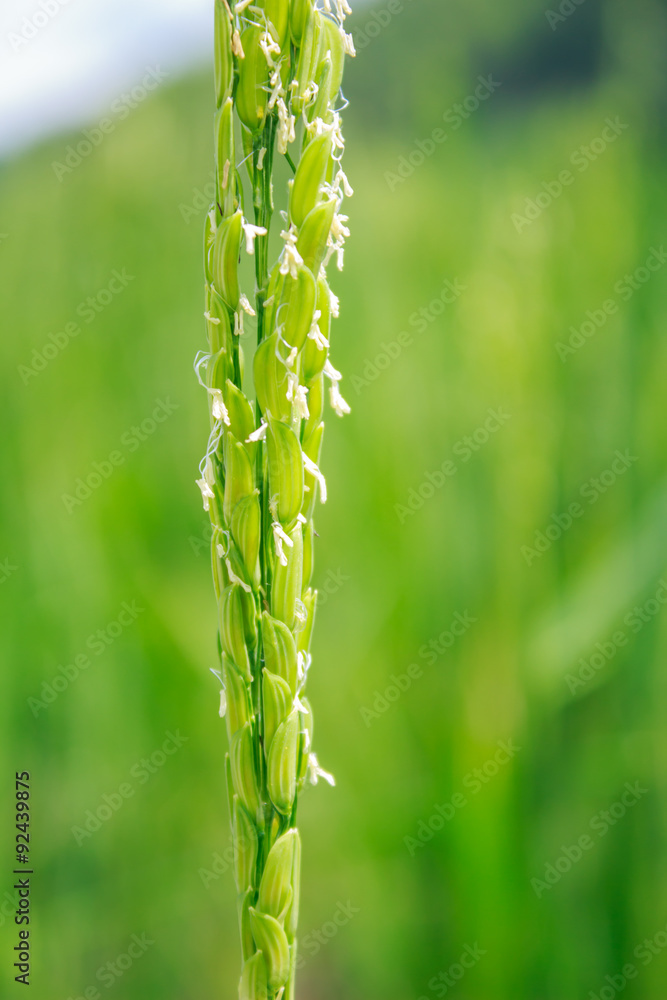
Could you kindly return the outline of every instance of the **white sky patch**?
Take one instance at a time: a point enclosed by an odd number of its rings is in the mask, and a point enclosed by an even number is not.
[[[108,113],[111,103],[129,88],[138,84],[149,68],[158,67],[168,75],[168,84],[193,67],[210,65],[212,58],[213,0],[2,0],[0,7],[0,157],[17,152],[47,136],[93,124]],[[357,0],[356,8],[367,0]]]

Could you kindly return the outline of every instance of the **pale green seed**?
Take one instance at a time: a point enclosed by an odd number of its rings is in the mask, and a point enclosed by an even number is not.
[[[248,890],[243,894],[239,895],[237,899],[237,907],[243,959],[246,961],[252,957],[256,950],[252,931],[250,913],[254,894],[254,890]]]
[[[252,494],[241,500],[234,508],[231,519],[232,536],[240,552],[244,568],[244,579],[258,589],[260,582],[260,572],[259,557],[261,537],[261,510],[259,500],[259,490],[254,490]]]
[[[216,168],[217,200],[224,217],[232,215],[237,207],[238,201],[236,197],[236,179],[234,137],[233,102],[230,96],[223,104],[217,113],[214,120],[214,134],[216,154]]]
[[[293,545],[285,550],[287,565],[277,562],[274,571],[274,577],[271,592],[271,612],[274,617],[285,623],[290,630],[294,630],[296,614],[296,603],[301,595],[302,587],[303,541],[302,524],[298,522],[289,535]]]
[[[255,429],[255,421],[252,408],[246,396],[229,377],[225,383],[223,394],[230,422],[229,427],[235,438],[242,443],[251,458],[254,454],[254,445],[248,442],[248,437]]]
[[[299,848],[300,840],[297,829],[291,829],[280,837],[272,847],[267,858],[259,889],[259,893],[257,906],[259,911],[281,921],[292,898],[293,871],[296,852]]]
[[[269,69],[265,56],[260,46],[260,40],[265,28],[258,25],[251,25],[241,33],[241,42],[245,56],[238,63],[238,84],[235,97],[237,113],[242,123],[252,132],[258,131],[263,125],[268,101]]]
[[[214,70],[216,101],[218,108],[231,95],[233,73],[232,38],[232,27],[230,15],[227,5],[220,0],[214,0]]]
[[[235,733],[245,726],[252,717],[247,684],[228,656],[222,653],[222,669],[225,687],[227,705],[226,716],[227,725],[230,742]]]
[[[277,498],[277,518],[287,528],[293,523],[300,511],[303,503],[304,483],[304,471],[301,447],[294,431],[285,423],[274,420],[269,420],[266,436],[270,495]]]
[[[300,45],[306,26],[309,17],[312,11],[312,0],[290,0],[289,11],[289,24],[291,36],[293,41],[296,46]]]
[[[240,296],[238,273],[238,268],[241,238],[242,234],[242,213],[240,209],[232,215],[222,221],[216,231],[213,251],[212,272],[216,289],[227,306],[234,312],[238,307]]]
[[[309,212],[304,221],[297,240],[297,249],[301,256],[305,265],[317,276],[324,258],[336,208],[335,200],[321,201]]]
[[[314,622],[317,599],[317,590],[307,589],[302,596],[302,602],[306,611],[306,623],[297,636],[297,650],[306,653],[309,651]]]
[[[265,663],[267,669],[287,682],[294,696],[297,690],[297,653],[295,641],[292,632],[283,622],[271,617],[267,612],[263,612],[261,625]]]
[[[247,450],[232,434],[225,434],[225,453],[226,475],[224,492],[223,513],[226,524],[230,524],[234,509],[241,500],[253,493],[255,487],[253,470]]]
[[[306,104],[308,93],[316,79],[322,29],[322,16],[319,10],[313,8],[306,21],[301,40],[293,93],[291,105],[294,112],[297,116],[301,114]]]
[[[263,674],[263,700],[264,742],[265,754],[269,752],[274,736],[278,728],[287,717],[292,707],[293,697],[289,684],[280,677],[264,669]]]
[[[258,347],[254,357],[253,368],[254,380],[258,403],[264,415],[282,421],[290,419],[291,407],[286,395],[288,383],[286,365],[280,353],[280,338],[277,331],[263,341]]]
[[[299,266],[296,279],[287,274],[285,278],[280,301],[276,316],[282,330],[283,338],[291,348],[301,350],[311,327],[316,304],[317,294],[316,283],[310,270],[303,266]]]
[[[277,730],[272,742],[268,757],[267,770],[267,785],[270,797],[276,809],[284,815],[289,815],[292,809],[296,792],[298,739],[300,726],[299,711],[293,711]]]
[[[246,643],[246,631],[244,623],[243,605],[241,599],[241,588],[237,583],[227,587],[221,596],[219,610],[219,624],[222,649],[240,671],[242,677],[249,683],[252,679],[249,655]]]
[[[257,951],[251,958],[246,961],[243,967],[239,988],[239,1000],[268,1000],[268,973],[262,951]]]
[[[254,757],[254,749],[251,723],[247,723],[244,727],[235,734],[231,742],[230,754],[232,779],[235,792],[251,817],[257,822],[261,821],[260,799],[258,783]]]
[[[239,892],[244,893],[253,886],[254,877],[258,851],[258,837],[256,827],[241,804],[237,796],[235,795],[232,818],[234,858],[236,883]]]
[[[301,226],[309,212],[313,209],[321,197],[321,187],[326,177],[331,158],[333,139],[329,131],[311,140],[305,149],[302,155],[296,172],[291,190],[289,208],[291,219],[296,226]]]
[[[299,911],[300,889],[301,853],[301,842],[298,831],[294,830],[295,836],[293,844],[293,850],[291,876],[291,887],[292,891],[290,900],[284,922],[284,927],[289,939],[294,939],[296,935]]]
[[[268,969],[268,987],[273,990],[278,990],[285,985],[289,974],[289,946],[285,932],[279,922],[273,917],[259,912],[251,906],[249,910],[251,931],[258,949],[263,953]]]

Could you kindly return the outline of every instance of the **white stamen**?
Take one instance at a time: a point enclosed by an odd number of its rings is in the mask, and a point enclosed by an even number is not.
[[[280,55],[281,50],[279,45],[273,38],[270,32],[266,31],[260,38],[259,43],[261,49],[266,59],[268,65],[271,67],[275,66],[273,55]]]
[[[208,310],[204,312],[204,316],[207,321],[213,324],[218,325],[220,324],[221,320],[218,318],[212,316]]]
[[[233,31],[232,40],[232,51],[238,58],[243,59],[245,58],[245,54],[242,45],[238,29]]]
[[[217,420],[222,420],[227,426],[231,426],[229,416],[223,397],[221,390],[217,389],[208,389],[209,392],[213,399],[212,406],[212,415]]]
[[[293,224],[288,231],[282,231],[280,235],[285,242],[283,257],[280,268],[280,274],[286,275],[288,272],[293,279],[297,279],[298,275],[298,267],[303,266],[303,260],[300,254],[296,248],[297,234],[296,228]]]
[[[254,242],[256,237],[267,235],[267,229],[264,227],[256,226],[244,220],[242,220],[242,226],[244,231],[246,243],[246,249],[247,253],[252,254],[254,253]]]
[[[316,754],[310,753],[308,757],[308,776],[311,784],[316,785],[321,777],[333,787],[335,785],[335,780],[332,774],[331,774],[320,767]]]
[[[298,694],[294,697],[293,708],[305,714],[310,714],[308,707],[301,701]]]
[[[354,192],[342,168],[339,169],[334,180],[334,190],[338,191],[341,186],[346,197],[351,197],[354,193]]]
[[[204,510],[209,512],[209,500],[215,497],[214,492],[204,478],[196,480],[197,486],[201,489]]]
[[[345,400],[340,393],[337,382],[334,382],[331,386],[329,392],[331,405],[337,415],[341,417],[351,412],[350,406]]]
[[[326,503],[327,497],[327,490],[325,478],[315,463],[303,452],[303,461],[305,469],[317,480],[320,486],[321,503]]]
[[[288,561],[282,546],[284,542],[289,547],[293,547],[293,541],[284,531],[281,526],[277,521],[273,521],[272,526],[276,551],[276,555],[282,565],[287,566]]]
[[[303,419],[309,419],[309,410],[307,402],[307,395],[309,390],[304,386],[298,385],[296,389],[295,398],[294,400],[297,414],[297,416]]]
[[[288,144],[295,142],[295,116],[289,114],[283,98],[281,96],[277,101],[279,124],[277,135],[277,147],[280,154],[286,154]]]
[[[240,294],[239,304],[246,313],[251,316],[255,316],[256,314],[247,297],[245,294]]]
[[[231,583],[240,585],[245,592],[251,594],[252,592],[252,588],[236,575],[231,565],[230,560],[226,557],[225,563]]]
[[[266,152],[266,147],[262,147],[258,155],[257,162],[257,169],[262,171],[263,167],[263,163]]]
[[[325,375],[333,381],[336,382],[341,380],[342,376],[340,372],[334,368],[329,359],[327,359],[323,371]]]
[[[351,34],[347,34],[341,27],[341,34],[343,39],[344,49],[346,54],[352,57],[356,57],[356,52],[352,36]]]
[[[260,426],[248,436],[245,443],[257,442],[264,439],[266,435],[267,424],[263,419]]]

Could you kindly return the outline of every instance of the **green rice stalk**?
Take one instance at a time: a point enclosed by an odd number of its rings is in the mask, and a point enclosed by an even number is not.
[[[243,962],[239,988],[240,1000],[290,1000],[294,995],[301,839],[296,828],[297,801],[306,781],[333,780],[319,765],[312,747],[312,710],[305,696],[317,595],[312,586],[315,503],[326,501],[326,484],[319,467],[326,395],[338,416],[350,411],[339,390],[340,375],[329,360],[331,320],[338,315],[338,302],[327,281],[327,267],[332,258],[342,268],[347,217],[341,213],[343,197],[353,194],[342,169],[341,84],[345,54],[354,55],[353,45],[342,24],[349,9],[345,0],[324,0],[321,10],[310,0],[215,0],[215,113],[216,200],[206,218],[204,244],[207,351],[198,354],[194,368],[208,396],[211,431],[198,482],[213,528],[211,565],[218,604],[221,702],[230,744],[226,762]],[[274,163],[282,156],[294,173],[285,192],[279,259],[269,261],[269,240],[274,214]],[[239,260],[244,252],[254,254],[254,301],[240,283]],[[245,358],[242,343],[247,316],[256,322],[257,343],[252,360]],[[243,184],[243,172],[248,175],[252,204]],[[245,395],[251,369],[253,392]]]

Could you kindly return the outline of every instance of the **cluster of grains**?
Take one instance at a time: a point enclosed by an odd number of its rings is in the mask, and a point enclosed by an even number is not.
[[[312,748],[312,710],[304,693],[317,594],[312,588],[315,501],[326,501],[326,484],[319,467],[326,397],[338,416],[350,411],[339,390],[340,375],[329,359],[331,319],[338,315],[338,301],[327,282],[326,269],[332,257],[342,269],[347,217],[340,212],[343,198],[352,193],[342,168],[341,83],[345,55],[355,51],[342,23],[349,10],[345,0],[325,0],[321,10],[310,0],[215,0],[216,200],[207,217],[204,240],[207,352],[198,355],[194,368],[208,395],[211,431],[198,482],[213,527],[212,566],[219,611],[221,706],[229,736],[227,768],[243,961],[239,990],[240,1000],[288,1000],[293,997],[299,893],[300,846],[295,805],[306,780],[333,779],[321,769]],[[283,157],[295,174],[288,184],[278,260],[269,263],[269,236],[274,208],[273,171],[276,157]],[[247,315],[255,318],[258,338],[252,362],[252,398],[244,392],[244,352],[241,342]],[[241,288],[238,265],[243,251],[254,255],[255,284],[253,302]],[[250,189],[252,193],[252,222],[247,217]],[[241,179],[244,168],[250,180],[245,190]]]

